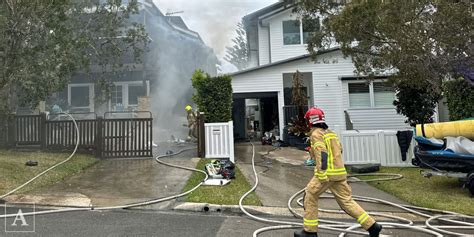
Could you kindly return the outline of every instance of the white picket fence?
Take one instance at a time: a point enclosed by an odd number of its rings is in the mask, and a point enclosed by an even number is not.
[[[383,166],[404,167],[412,166],[411,161],[412,157],[414,157],[413,150],[415,143],[413,139],[407,154],[407,160],[402,162],[401,154],[396,135],[397,131],[393,130],[363,130],[359,131],[351,130],[349,131],[342,131],[339,133],[341,142],[343,146],[343,156],[346,164],[365,164],[370,163],[379,164]]]
[[[235,162],[234,149],[234,144],[233,123],[234,122],[230,121],[226,123],[205,123],[205,158],[227,158],[234,163]]]

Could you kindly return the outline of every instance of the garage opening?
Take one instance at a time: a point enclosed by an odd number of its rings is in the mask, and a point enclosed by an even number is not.
[[[234,134],[235,140],[251,140],[260,141],[263,136],[265,136],[265,132],[270,132],[274,136],[279,136],[279,125],[278,102],[277,92],[266,92],[262,93],[238,93],[233,95],[234,100],[233,107]]]

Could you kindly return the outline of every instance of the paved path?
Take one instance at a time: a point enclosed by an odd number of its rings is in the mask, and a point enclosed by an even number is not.
[[[303,164],[305,152],[297,150],[290,152],[287,151],[270,153],[279,153],[280,155],[264,155],[275,148],[267,146],[256,145],[256,155],[255,160],[257,164],[257,171],[259,174],[259,185],[257,189],[257,194],[262,201],[264,206],[269,206],[286,207],[288,199],[295,193],[304,188],[313,175],[313,167],[305,167]],[[236,161],[239,166],[246,177],[253,183],[254,179],[251,163],[251,147],[248,143],[236,144]],[[367,196],[382,199],[401,204],[406,204],[406,203],[391,195],[377,189],[365,183],[351,183],[352,190],[355,195]],[[368,210],[389,211],[399,211],[399,209],[376,204],[364,203],[359,203]],[[329,209],[340,209],[334,200],[323,199],[321,202],[321,207]],[[283,164],[278,158],[282,154],[286,156]],[[286,150],[293,148],[282,148]],[[294,164],[299,162],[299,166]]]
[[[169,167],[159,164],[153,159],[110,159],[101,161],[84,172],[68,179],[63,182],[38,190],[28,195],[17,195],[9,198],[8,201],[13,202],[34,202],[38,204],[92,206],[106,206],[119,205],[143,201],[172,195],[180,193],[192,172]],[[191,167],[195,167],[198,160],[191,158],[195,156],[196,151],[190,151],[171,158],[165,158],[168,162],[179,165]],[[156,155],[161,154],[165,154],[168,150],[177,151],[191,146],[185,144],[179,145],[172,143],[161,143],[155,153]],[[173,205],[173,202],[168,202],[155,205],[148,208],[167,208]]]

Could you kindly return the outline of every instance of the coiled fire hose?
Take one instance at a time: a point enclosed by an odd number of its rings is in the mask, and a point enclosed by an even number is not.
[[[413,221],[400,217],[392,216],[381,213],[371,212],[370,215],[387,217],[401,221],[408,222],[403,224],[390,222],[379,222],[386,228],[390,228],[411,229],[415,231],[421,232],[435,236],[443,236],[443,234],[458,236],[470,236],[465,234],[444,230],[448,228],[461,229],[474,229],[474,223],[462,221],[449,220],[445,218],[454,218],[474,219],[474,217],[464,215],[457,213],[433,209],[417,207],[408,205],[402,205],[379,199],[354,195],[354,200],[376,203],[380,203],[396,207],[411,213],[428,218],[425,223],[425,226],[419,226],[413,225]],[[250,218],[264,223],[279,224],[278,226],[272,226],[261,228],[255,231],[252,235],[255,237],[264,232],[276,230],[301,228],[304,224],[293,222],[269,219],[256,216],[246,211],[242,203],[245,198],[252,192],[256,190],[259,182],[258,175],[255,168],[255,148],[254,144],[250,142],[252,149],[252,166],[255,179],[255,183],[253,187],[240,198],[239,203],[240,209]],[[327,224],[317,226],[319,228],[337,232],[342,236],[348,233],[367,235],[367,233],[353,230],[361,227],[360,225],[346,222],[324,220],[320,218],[319,222]],[[399,174],[368,174],[371,176],[392,176],[392,178],[383,178],[361,181],[358,182],[377,181],[386,181],[394,179],[399,179],[403,176]],[[288,207],[295,217],[302,218],[291,206],[291,204],[297,196],[301,195],[305,191],[303,189],[293,195],[288,202]],[[429,223],[437,219],[443,219],[443,221],[448,221],[452,223],[458,224],[458,226],[434,226]],[[431,216],[415,210],[429,211],[443,214],[444,215]],[[342,210],[334,210],[318,209],[322,212],[344,213]],[[302,197],[297,201],[302,207]],[[328,198],[326,195],[320,198]],[[366,175],[356,175],[359,176],[368,176]]]

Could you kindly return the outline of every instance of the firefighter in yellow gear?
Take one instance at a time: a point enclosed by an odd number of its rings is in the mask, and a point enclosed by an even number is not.
[[[197,137],[196,130],[196,115],[193,109],[190,105],[186,105],[185,109],[187,113],[187,120],[188,122],[187,127],[189,128],[187,140],[191,140],[194,136],[195,139]]]
[[[375,221],[372,217],[353,200],[351,188],[347,182],[347,175],[342,157],[342,147],[337,135],[329,129],[325,122],[324,113],[320,108],[313,107],[308,110],[305,116],[311,127],[310,135],[311,147],[310,153],[312,158],[316,161],[314,175],[306,187],[304,199],[304,229],[294,232],[295,237],[311,236],[312,237],[317,236],[318,226],[318,204],[319,196],[329,189],[334,195],[339,206],[348,214],[357,220],[357,221],[364,229],[368,231],[371,237],[378,237],[383,227]]]

